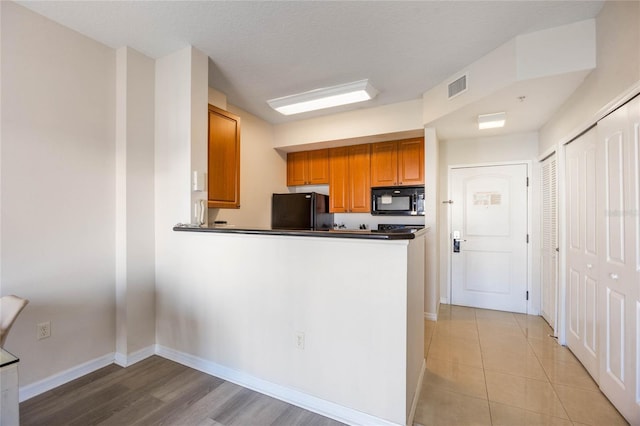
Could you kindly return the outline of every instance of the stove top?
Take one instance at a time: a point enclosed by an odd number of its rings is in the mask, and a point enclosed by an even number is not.
[[[416,230],[423,229],[425,225],[405,224],[378,224],[377,232],[396,233],[404,233],[415,232]]]

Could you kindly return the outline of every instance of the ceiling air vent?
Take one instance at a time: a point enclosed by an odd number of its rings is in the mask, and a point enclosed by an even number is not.
[[[448,100],[463,93],[467,90],[467,73],[452,82],[448,84]]]

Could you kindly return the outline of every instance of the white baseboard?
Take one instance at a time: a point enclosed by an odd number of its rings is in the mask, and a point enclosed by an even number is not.
[[[417,383],[408,419],[407,420],[407,425],[414,425],[414,419],[417,406],[419,399],[425,372],[426,370],[426,361],[424,358],[422,364],[418,382]]]
[[[449,304],[449,299],[446,297],[441,297],[440,302],[442,304]]]
[[[398,424],[328,401],[310,395],[290,388],[272,383],[243,372],[231,369],[221,365],[192,355],[183,353],[157,344],[156,351],[157,355],[236,384],[319,414],[350,425],[363,425],[398,426]]]
[[[24,386],[19,389],[19,401],[22,402],[40,394],[83,376],[113,363],[115,358],[115,353],[110,353],[103,356],[71,368],[29,385]]]
[[[433,321],[437,321],[437,313],[431,313],[425,312],[424,314],[424,318],[427,320]]]
[[[114,362],[118,365],[125,368],[143,360],[151,356],[155,355],[156,351],[156,346],[155,344],[139,350],[128,355],[129,356],[116,352]]]

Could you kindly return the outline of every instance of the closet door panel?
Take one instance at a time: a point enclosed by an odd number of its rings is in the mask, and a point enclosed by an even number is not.
[[[634,363],[635,371],[635,391],[634,406],[635,418],[630,420],[640,423],[640,407],[639,403],[640,399],[640,99],[638,98],[629,104],[629,119],[631,123],[631,132],[632,158],[630,166],[632,179],[630,203],[631,209],[636,213],[631,215],[631,222],[633,229],[629,231],[633,234],[632,249],[634,251],[633,260],[634,266],[631,272],[632,283],[635,283],[634,293],[635,291],[635,319],[634,324],[636,332],[632,334],[636,343]]]
[[[606,291],[607,294],[606,299],[607,316],[605,326],[607,331],[606,335],[605,374],[619,386],[624,388],[626,383],[625,364],[625,340],[624,336],[625,312],[625,296],[609,288]]]
[[[598,328],[598,261],[597,202],[598,191],[597,184],[598,174],[596,164],[596,153],[597,132],[593,129],[578,138],[565,147],[566,207],[568,240],[567,255],[567,317],[568,321],[567,344],[597,383],[600,369],[600,356],[599,352],[600,342]]]
[[[584,342],[584,346],[589,352],[591,357],[598,359],[597,348],[598,335],[597,310],[597,281],[591,277],[585,276],[584,288],[585,304],[585,319]]]
[[[569,271],[569,281],[568,279],[569,289],[569,330],[578,345],[581,340],[582,334],[580,324],[580,316],[580,273],[572,268]]]
[[[598,130],[601,168],[604,172],[601,182],[603,195],[603,201],[600,208],[602,225],[600,236],[600,294],[605,303],[598,316],[601,323],[600,339],[605,345],[600,371],[600,388],[631,424],[638,424],[640,420],[639,396],[637,379],[639,362],[638,357],[638,291],[640,275],[638,271],[638,201],[637,192],[638,182],[637,127],[640,122],[639,105],[640,100],[636,99],[616,110],[598,123]]]
[[[541,170],[542,184],[541,189],[542,211],[542,251],[541,262],[542,270],[541,274],[542,280],[541,314],[556,333],[557,315],[558,268],[557,209],[557,157],[555,152],[541,163]]]
[[[606,163],[605,172],[605,222],[606,236],[605,234],[607,262],[610,263],[624,264],[625,260],[624,236],[624,176],[623,137],[621,131],[617,131],[605,139],[605,159]]]

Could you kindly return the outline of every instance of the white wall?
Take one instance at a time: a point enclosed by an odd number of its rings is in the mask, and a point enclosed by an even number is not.
[[[439,150],[440,200],[449,200],[448,187],[448,174],[449,166],[520,161],[536,161],[538,149],[538,133],[526,133],[475,139],[451,140],[440,141]],[[450,243],[449,239],[450,227],[450,205],[439,203],[441,228],[439,245],[440,253],[440,289],[441,301],[448,297],[450,282],[449,259]],[[532,179],[531,194],[534,195],[530,209],[532,213],[532,224],[538,224],[539,210],[537,194],[539,190],[537,179]],[[539,237],[539,233],[532,233],[532,242],[529,249],[534,253],[532,270],[538,270],[539,257],[535,249]],[[539,303],[539,280],[533,278],[531,296],[537,298],[531,300],[531,304],[535,306]],[[529,176],[535,176],[531,170]]]
[[[115,169],[114,165],[115,55],[113,50],[10,2],[0,2],[2,42],[2,97],[1,138],[2,142],[1,237],[2,248],[0,286],[1,294],[15,294],[28,298],[31,302],[20,315],[6,342],[6,349],[20,356],[20,382],[23,386],[113,352],[115,347],[114,254]],[[36,341],[36,323],[51,320],[51,338]]]
[[[424,306],[425,318],[436,321],[440,302],[440,266],[439,237],[442,232],[441,228],[439,183],[440,183],[439,168],[439,152],[440,146],[435,129],[426,127],[425,132],[425,225],[429,227],[430,231],[426,236],[426,260]]]
[[[155,344],[155,280],[154,177],[154,97],[155,61],[128,47],[123,47],[116,51],[116,227],[116,361],[124,367],[131,362],[130,355]]]
[[[540,131],[540,142],[539,153],[543,153],[559,142],[575,136],[589,125],[594,123],[596,114],[610,102],[640,82],[640,1],[607,1],[596,19],[596,48],[597,66],[555,115]]]
[[[340,415],[341,411],[327,402],[349,409],[343,414],[360,416],[357,412],[405,425],[407,411],[422,363],[423,347],[422,287],[423,279],[424,240],[380,241],[328,238],[237,235],[194,232],[173,232],[173,256],[164,261],[163,273],[157,275],[160,303],[158,311],[158,344],[177,359],[190,360],[206,369],[227,374],[251,386],[265,387],[276,391],[279,397],[296,397],[296,392],[306,393],[310,398],[294,400],[299,404],[309,404],[330,409],[329,415]],[[305,333],[304,350],[296,348],[296,331]],[[370,419],[366,424],[382,424]]]
[[[210,225],[215,220],[225,220],[230,225],[241,227],[270,228],[271,224],[271,193],[289,192],[286,183],[286,154],[273,150],[273,126],[266,122],[230,104],[226,110],[239,116],[241,120],[240,209],[209,209],[209,221]]]

